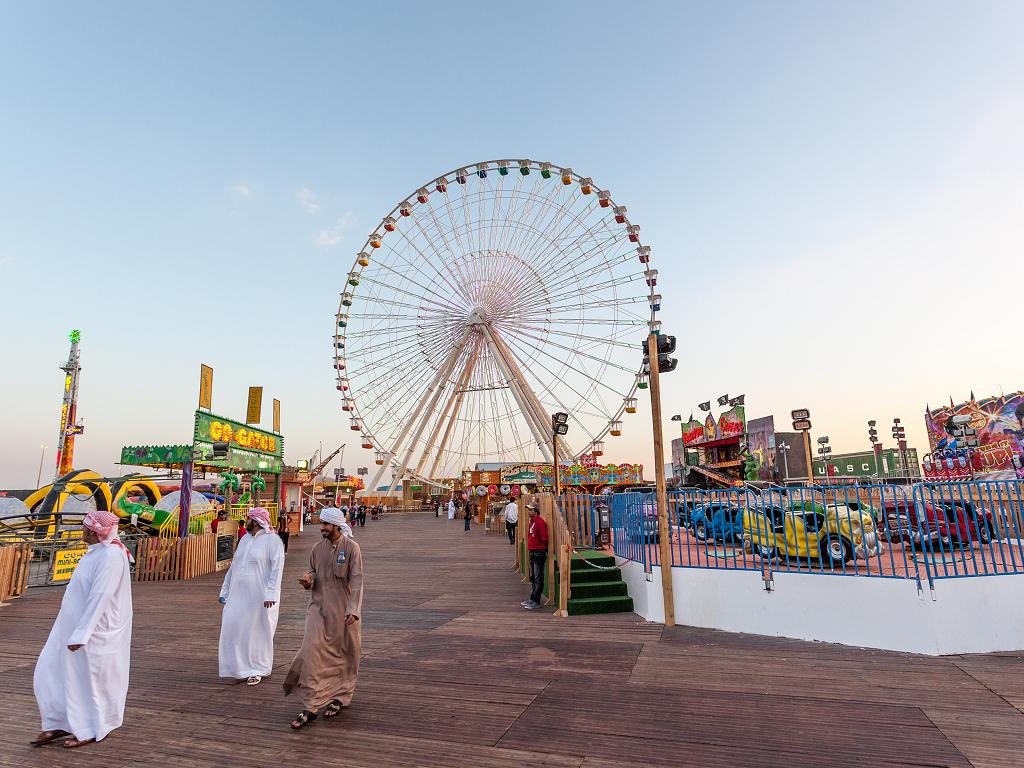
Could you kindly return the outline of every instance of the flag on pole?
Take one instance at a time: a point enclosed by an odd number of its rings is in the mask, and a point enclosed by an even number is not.
[[[728,394],[724,394],[718,398],[717,402],[720,407],[726,405],[729,399]]]
[[[698,407],[702,410],[705,411],[710,411],[711,407],[711,405],[710,401],[705,401],[707,402],[700,403]]]
[[[741,406],[745,404],[745,396],[746,395],[742,394],[731,399],[727,402],[731,406]]]
[[[671,421],[681,421],[681,415],[676,414],[678,415],[674,415],[671,417]]]

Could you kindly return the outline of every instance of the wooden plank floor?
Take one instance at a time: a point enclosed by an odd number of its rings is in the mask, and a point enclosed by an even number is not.
[[[361,677],[353,707],[332,722],[318,721],[299,734],[287,727],[299,704],[283,697],[279,682],[301,638],[305,599],[295,581],[318,534],[316,529],[291,540],[273,675],[256,689],[217,678],[219,575],[190,581],[136,584],[131,686],[125,724],[101,744],[69,753],[55,746],[32,750],[27,744],[39,728],[32,691],[32,667],[59,606],[61,589],[36,589],[0,610],[0,768],[35,766],[118,768],[125,766],[236,766],[279,768],[286,763],[367,768],[542,766],[588,768],[783,766],[818,768],[822,766],[1019,768],[1024,765],[1024,654],[934,658],[685,628],[667,630],[631,615],[554,618],[547,612],[520,609],[527,590],[511,568],[511,549],[503,537],[463,532],[461,522],[416,515],[372,521],[357,532],[367,569]]]

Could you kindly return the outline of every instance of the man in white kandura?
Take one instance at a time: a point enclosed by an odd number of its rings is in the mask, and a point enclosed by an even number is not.
[[[83,540],[88,546],[65,589],[60,610],[36,665],[33,685],[42,720],[42,731],[32,745],[39,746],[69,736],[62,745],[69,749],[100,740],[122,724],[129,677],[130,649],[133,615],[128,551],[117,537],[118,518],[110,512],[96,511],[88,514],[83,521]]]
[[[245,679],[250,687],[259,684],[263,677],[270,674],[273,666],[273,642],[279,615],[280,590],[285,557],[282,539],[274,533],[267,509],[257,507],[249,510],[245,528],[248,534],[240,540],[220,592],[220,601],[224,606],[219,644],[219,676],[238,680]]]
[[[454,496],[452,496],[448,503],[447,510],[449,520],[453,520],[455,517],[457,508]]]

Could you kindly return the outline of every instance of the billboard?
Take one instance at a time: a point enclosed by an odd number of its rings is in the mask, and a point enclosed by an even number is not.
[[[261,420],[261,412],[263,388],[251,386],[248,391],[246,424],[259,424]]]
[[[716,423],[713,416],[710,412],[705,419],[703,441],[711,441],[717,439]]]
[[[281,436],[203,411],[196,410],[195,417],[194,442],[211,445],[215,442],[227,442],[232,449],[239,448],[255,453],[269,455],[280,459],[283,455],[283,442]]]
[[[720,438],[741,437],[746,430],[745,407],[740,405],[737,405],[724,412],[719,416],[717,428],[717,433]]]
[[[687,446],[703,441],[704,437],[704,427],[703,423],[691,417],[686,423],[682,425],[682,438],[683,444]]]
[[[926,410],[925,419],[931,452],[949,452],[954,454],[965,449],[953,434],[952,416],[966,415],[970,417],[969,426],[977,431],[978,446],[974,450],[976,474],[983,474],[995,478],[1011,478],[1024,475],[1014,468],[1012,461],[1014,456],[1024,453],[1024,392],[1019,391],[1011,394],[974,400],[947,407]]]
[[[201,364],[199,408],[208,410],[212,409],[213,368],[205,364]]]
[[[747,423],[748,445],[748,451],[757,463],[757,479],[761,481],[771,481],[776,480],[776,451],[774,418],[772,415],[751,420]]]

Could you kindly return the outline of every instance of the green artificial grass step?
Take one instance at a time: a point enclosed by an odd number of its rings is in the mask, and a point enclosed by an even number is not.
[[[614,581],[586,582],[581,583],[575,582],[571,584],[571,599],[601,597],[609,597],[624,596],[628,595],[628,591],[626,583],[621,580],[612,580]]]
[[[587,615],[633,611],[633,601],[631,597],[625,596],[613,596],[609,597],[573,598],[569,600],[567,606],[569,615]]]
[[[593,566],[610,567],[615,566],[615,560],[614,556],[609,554],[592,550],[583,550],[572,553],[572,569],[587,569]]]
[[[585,583],[615,581],[621,580],[621,572],[619,568],[605,569],[600,569],[589,568],[585,569],[572,569],[570,572],[570,582],[574,585]]]

